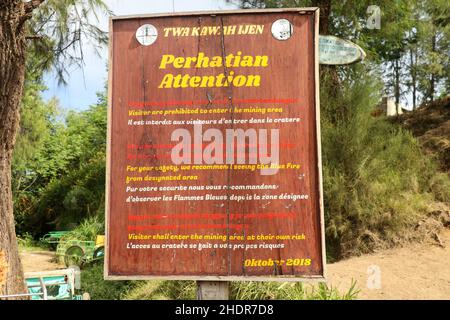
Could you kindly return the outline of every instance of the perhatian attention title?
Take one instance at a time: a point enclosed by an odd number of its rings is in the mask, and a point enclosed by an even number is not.
[[[223,87],[259,87],[261,83],[261,76],[258,74],[238,75],[233,71],[228,71],[228,68],[232,68],[267,67],[269,63],[269,57],[266,55],[245,55],[240,51],[229,54],[225,56],[206,56],[203,52],[199,52],[197,56],[189,57],[182,57],[169,54],[164,54],[161,59],[158,69],[165,69],[169,68],[182,69],[219,68],[223,68],[224,72],[214,75],[198,76],[189,74],[177,74],[169,73],[165,74],[158,87],[159,89],[182,88],[200,88]]]

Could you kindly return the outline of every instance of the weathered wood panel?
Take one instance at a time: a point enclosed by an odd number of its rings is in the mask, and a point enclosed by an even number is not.
[[[111,42],[109,135],[107,181],[107,256],[105,269],[107,278],[141,278],[162,277],[194,279],[232,279],[242,277],[261,280],[269,278],[299,280],[307,278],[322,278],[324,271],[323,215],[321,207],[320,150],[318,143],[317,25],[318,13],[314,10],[264,11],[257,12],[224,13],[145,17],[112,20]],[[142,46],[136,39],[136,30],[143,25],[152,25],[144,32],[154,43]],[[273,22],[286,18],[292,25],[276,39],[272,32],[287,25]],[[152,36],[155,29],[157,33],[156,42]]]

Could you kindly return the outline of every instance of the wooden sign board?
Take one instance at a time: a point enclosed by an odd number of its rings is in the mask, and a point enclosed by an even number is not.
[[[109,95],[106,210],[107,233],[105,271],[105,279],[130,279],[267,280],[297,281],[324,278],[325,258],[321,174],[318,83],[318,11],[315,7],[306,9],[225,11],[112,18],[110,33]]]
[[[366,54],[362,48],[356,44],[350,41],[346,40],[333,36],[319,35],[319,63],[329,65],[341,65],[350,64],[361,61],[365,58]]]

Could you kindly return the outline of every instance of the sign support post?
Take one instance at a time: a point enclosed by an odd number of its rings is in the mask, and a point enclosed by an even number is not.
[[[197,300],[229,300],[229,281],[197,281]]]

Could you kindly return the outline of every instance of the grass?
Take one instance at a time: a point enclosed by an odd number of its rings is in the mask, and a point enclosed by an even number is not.
[[[306,284],[298,282],[233,282],[231,286],[231,295],[232,299],[241,300],[352,300],[356,299],[359,291],[356,287],[356,282],[353,282],[349,290],[346,292],[341,293],[336,288],[329,286],[324,283],[320,283],[316,285]]]
[[[131,287],[135,286],[137,284],[130,281],[105,281],[103,278],[103,263],[98,263],[96,264],[91,264],[88,268],[84,268],[81,273],[81,284],[83,292],[88,292],[92,300],[117,300],[121,298],[123,294],[129,291]]]
[[[356,285],[354,281],[347,292],[339,292],[336,288],[330,287],[323,283],[315,285],[299,283],[300,282],[267,282],[243,281],[241,282],[231,282],[230,287],[230,299],[233,300],[352,300],[356,299],[359,292]],[[193,281],[147,281],[139,284],[122,295],[122,299],[137,300],[192,300],[196,298],[196,283]]]
[[[157,280],[153,281],[147,281],[138,283],[136,287],[132,288],[121,297],[126,300],[192,300],[196,298],[196,283],[193,281],[160,281]]]

